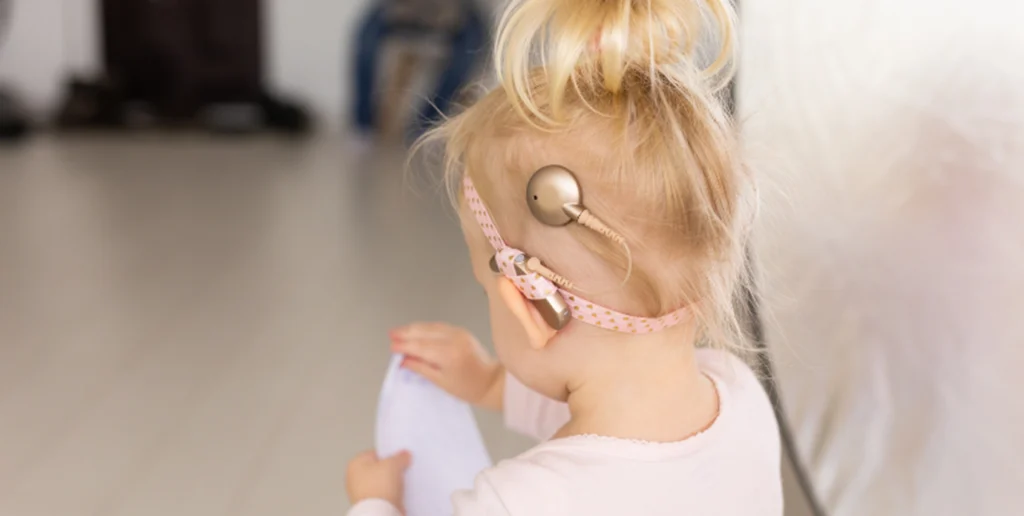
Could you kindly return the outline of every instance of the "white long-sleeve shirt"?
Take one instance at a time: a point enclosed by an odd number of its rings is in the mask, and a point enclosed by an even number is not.
[[[595,436],[577,436],[547,441],[570,418],[566,405],[538,395],[510,376],[506,379],[504,411],[508,427],[545,442],[513,459],[504,461],[478,475],[473,490],[453,495],[455,516],[515,516],[620,515],[777,516],[783,513],[778,428],[769,400],[752,371],[736,357],[724,351],[699,350],[697,355],[702,371],[713,380],[719,395],[719,416],[705,432],[676,443],[654,443]],[[390,503],[370,499],[354,506],[348,516],[402,516]]]

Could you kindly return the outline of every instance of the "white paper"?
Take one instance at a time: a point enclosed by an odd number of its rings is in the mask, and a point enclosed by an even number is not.
[[[412,464],[405,476],[405,508],[407,516],[452,516],[451,496],[454,492],[473,488],[474,477],[492,464],[469,405],[453,397],[415,373],[400,367],[402,356],[394,356],[382,388],[378,409],[376,435],[376,448],[379,456],[387,457],[404,450],[412,454]]]

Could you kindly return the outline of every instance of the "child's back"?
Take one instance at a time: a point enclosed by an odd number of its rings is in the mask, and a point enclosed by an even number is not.
[[[725,351],[703,350],[697,352],[702,371],[714,380],[720,400],[719,413],[714,423],[701,434],[674,443],[657,443],[584,435],[551,440],[478,476],[475,491],[456,495],[455,501],[462,514],[492,514],[484,508],[503,507],[508,514],[537,515],[777,515],[782,513],[779,437],[771,404],[750,368]],[[547,439],[570,419],[566,405],[541,397],[510,377],[505,388],[505,414],[508,427],[540,440]]]

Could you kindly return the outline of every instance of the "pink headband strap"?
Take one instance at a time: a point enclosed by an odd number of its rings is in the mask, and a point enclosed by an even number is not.
[[[645,334],[657,332],[674,326],[686,320],[689,314],[688,308],[684,308],[658,318],[647,318],[627,315],[592,302],[568,291],[557,287],[553,282],[536,274],[518,275],[513,265],[513,261],[516,257],[525,253],[507,245],[501,236],[489,212],[470,179],[467,175],[463,181],[465,199],[477,222],[496,252],[496,261],[502,274],[509,278],[521,293],[530,300],[544,299],[555,292],[559,293],[569,306],[574,319],[595,326],[624,333]]]

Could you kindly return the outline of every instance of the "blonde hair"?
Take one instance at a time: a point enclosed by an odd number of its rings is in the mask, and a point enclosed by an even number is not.
[[[524,186],[539,164],[560,164],[574,170],[583,186],[588,208],[626,238],[636,261],[619,307],[636,315],[658,316],[688,305],[694,308],[705,344],[736,346],[743,342],[733,297],[745,275],[743,266],[751,183],[739,159],[735,131],[719,96],[731,78],[734,59],[734,10],[728,0],[514,0],[503,14],[493,58],[501,87],[487,93],[475,104],[429,133],[423,142],[443,141],[449,186],[456,192],[463,173],[470,175],[507,239],[529,240]],[[564,229],[613,270],[625,272],[626,261],[618,244],[575,225]],[[571,267],[558,271],[572,277]],[[532,254],[544,252],[523,246]]]

